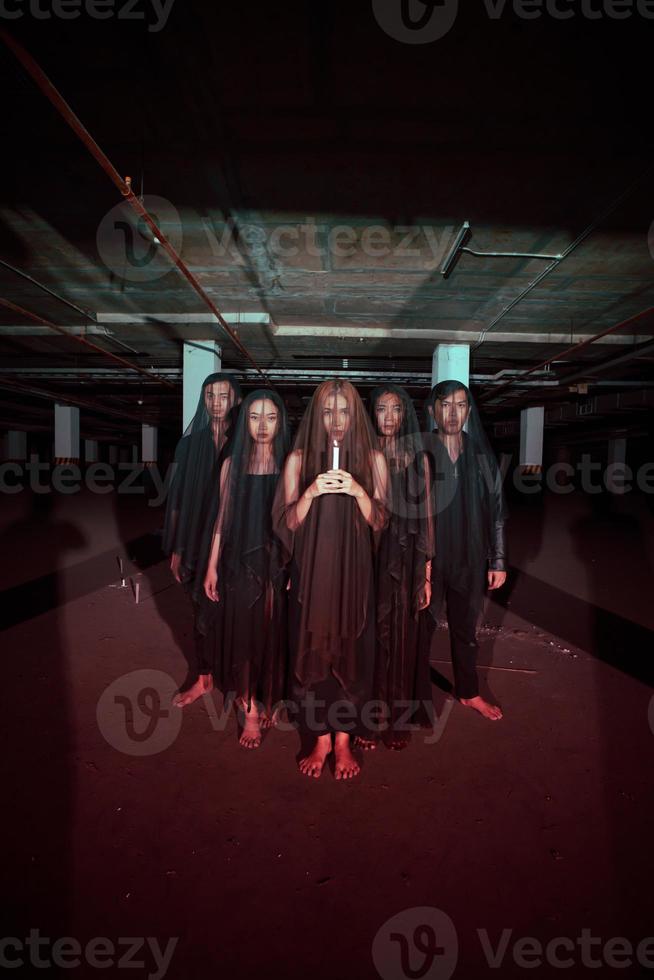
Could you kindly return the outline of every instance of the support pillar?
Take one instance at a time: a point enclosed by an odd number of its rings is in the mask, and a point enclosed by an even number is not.
[[[86,463],[93,463],[98,461],[99,455],[99,445],[97,440],[85,439],[84,442],[84,459]]]
[[[144,423],[142,425],[142,435],[141,456],[143,464],[147,467],[151,466],[157,462],[158,437],[158,428]]]
[[[450,380],[457,380],[469,388],[469,373],[470,349],[468,344],[439,344],[434,350],[432,360],[432,387],[443,381]]]
[[[520,456],[519,460],[520,470],[524,473],[542,473],[543,464],[544,405],[522,409],[520,417]]]
[[[197,341],[193,344],[185,343],[183,349],[183,423],[182,430],[185,431],[195,413],[203,382],[207,376],[221,370],[221,349],[214,339]]]
[[[79,407],[55,404],[55,444],[54,448],[55,464],[78,462],[80,457],[80,438]]]
[[[115,445],[109,445],[108,450],[108,461],[110,465],[116,465],[118,462],[118,447]]]
[[[626,465],[626,453],[627,441],[625,437],[610,438],[608,444],[608,454],[606,478],[605,484],[608,491],[617,494],[624,494],[626,490],[625,485],[625,479],[627,474]]]
[[[16,430],[10,430],[5,433],[3,458],[8,461],[25,461],[27,458],[27,432]]]

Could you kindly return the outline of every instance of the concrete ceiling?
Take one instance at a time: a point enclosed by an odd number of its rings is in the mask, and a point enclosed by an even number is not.
[[[494,21],[480,10],[461,12],[449,34],[431,45],[403,44],[383,33],[369,5],[331,4],[319,11],[304,3],[235,11],[178,0],[164,29],[149,33],[144,22],[18,18],[7,26],[35,58],[122,175],[132,175],[134,188],[258,365],[285,393],[305,396],[324,372],[351,373],[363,389],[389,373],[420,397],[428,391],[433,347],[443,341],[470,343],[475,387],[497,420],[515,417],[516,405],[561,402],[654,384],[654,257],[651,135],[637,95],[646,91],[654,20],[523,20],[510,11]],[[9,426],[19,414],[34,428],[48,427],[53,397],[92,398],[98,409],[86,412],[87,431],[106,438],[143,418],[177,430],[180,421],[182,342],[217,340],[223,348],[223,366],[240,371],[247,386],[257,381],[247,362],[144,227],[137,229],[119,193],[9,52],[3,48],[1,66],[8,148],[0,209],[0,258],[88,313],[84,317],[6,266],[0,266],[0,296],[175,383],[173,389],[137,374],[8,308],[0,309],[0,424]],[[472,225],[468,249],[564,257],[560,259],[462,256],[447,280],[438,271],[464,219]],[[569,355],[566,349],[613,326],[615,332]],[[547,359],[554,363],[520,380],[521,373]],[[514,381],[493,399],[492,387]]]

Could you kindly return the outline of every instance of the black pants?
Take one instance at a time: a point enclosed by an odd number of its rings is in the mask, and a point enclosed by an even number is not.
[[[476,629],[484,594],[479,580],[465,584],[457,582],[456,587],[446,578],[442,584],[439,596],[438,606],[432,605],[429,610],[428,620],[432,632],[436,627],[436,619],[442,605],[441,596],[445,603],[450,637],[450,646],[454,677],[454,689],[456,697],[467,699],[477,696],[479,692],[476,666],[479,648],[476,637]]]

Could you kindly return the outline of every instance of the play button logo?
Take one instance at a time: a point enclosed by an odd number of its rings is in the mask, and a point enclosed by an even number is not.
[[[386,921],[376,934],[372,946],[372,957],[375,968],[382,980],[449,980],[455,970],[458,958],[458,939],[454,923],[446,913],[434,907],[415,907],[401,912]]]
[[[373,0],[373,13],[380,27],[391,37],[400,42],[410,44],[428,44],[438,40],[448,33],[454,24],[458,13],[458,0]]]

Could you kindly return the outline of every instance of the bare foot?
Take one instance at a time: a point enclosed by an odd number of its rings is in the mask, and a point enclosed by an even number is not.
[[[395,751],[401,751],[407,748],[410,743],[410,736],[401,737],[395,734],[386,744],[388,749]]]
[[[194,684],[187,690],[183,692],[178,692],[174,697],[172,702],[174,706],[182,708],[192,703],[202,696],[210,692],[213,688],[213,680],[211,674],[200,674]]]
[[[239,744],[245,748],[252,749],[258,748],[261,743],[261,730],[259,717],[257,709],[253,702],[249,711],[243,709],[244,721],[243,730],[239,739]]]
[[[365,751],[374,751],[377,747],[377,739],[367,739],[360,736],[356,736],[354,740],[354,746]]]
[[[332,749],[332,739],[330,734],[326,734],[318,737],[313,749],[309,755],[300,759],[299,764],[300,771],[307,776],[317,778],[321,775],[325,762]]]
[[[335,779],[350,779],[360,774],[360,767],[353,755],[350,746],[350,737],[348,733],[344,732],[337,732],[335,735]]]
[[[260,725],[262,730],[270,729],[271,728],[276,727],[279,719],[279,711],[274,711],[272,715],[266,714],[262,714],[260,718]]]
[[[490,720],[494,721],[502,719],[503,715],[502,711],[499,706],[491,704],[478,695],[477,697],[466,699],[459,699],[462,705],[472,708],[478,712],[484,717]]]

